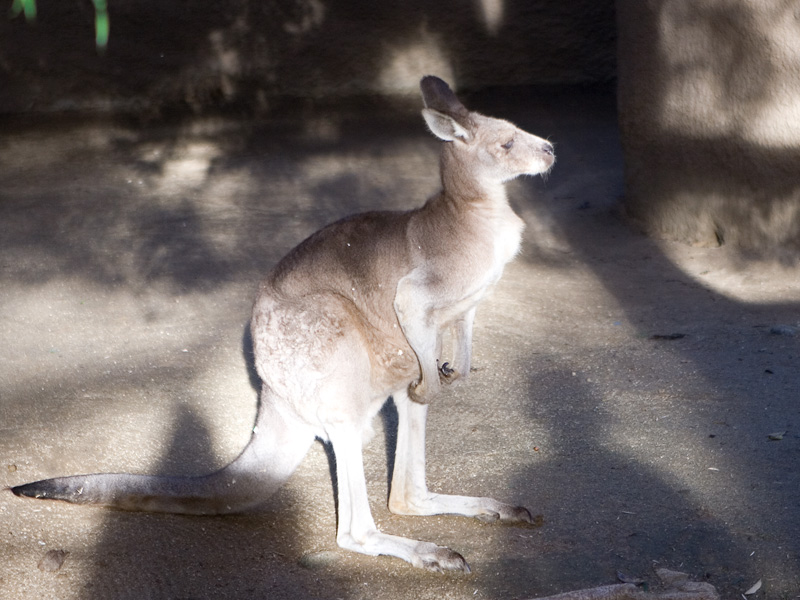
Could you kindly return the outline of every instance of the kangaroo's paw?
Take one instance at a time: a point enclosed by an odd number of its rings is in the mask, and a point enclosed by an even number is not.
[[[446,378],[452,376],[455,372],[455,370],[451,368],[449,362],[444,362],[439,368],[441,375]]]
[[[450,362],[444,362],[439,368],[439,378],[441,383],[446,384],[450,384],[454,382],[460,378],[460,373],[456,370],[450,367]]]

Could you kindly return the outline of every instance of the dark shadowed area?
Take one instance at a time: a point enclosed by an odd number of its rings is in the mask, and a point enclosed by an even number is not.
[[[66,2],[39,0],[37,22],[31,26],[21,17],[0,20],[0,71],[6,80],[0,91],[0,112],[103,110],[132,111],[152,115],[185,111],[200,112],[225,105],[229,110],[266,112],[273,108],[276,97],[338,97],[356,94],[415,94],[422,73],[435,73],[462,88],[501,84],[582,83],[613,80],[615,69],[614,1],[575,0],[571,2],[509,0],[373,2],[366,0],[219,0],[192,0],[176,3],[151,0],[110,2],[111,34],[107,48],[98,56],[93,37],[94,11],[91,2]]]

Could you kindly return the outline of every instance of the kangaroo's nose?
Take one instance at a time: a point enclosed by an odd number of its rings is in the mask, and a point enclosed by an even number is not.
[[[548,142],[544,142],[541,149],[545,154],[552,155],[554,154],[554,148],[552,144]]]

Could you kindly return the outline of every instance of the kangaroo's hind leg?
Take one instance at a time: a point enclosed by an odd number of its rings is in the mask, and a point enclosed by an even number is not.
[[[371,515],[363,466],[361,433],[358,428],[347,425],[334,425],[326,428],[335,453],[338,488],[338,521],[337,542],[340,547],[368,555],[386,555],[401,558],[414,566],[435,571],[453,570],[469,572],[469,567],[461,555],[445,547],[441,547],[432,543],[386,534],[378,530]]]
[[[486,521],[531,522],[531,513],[525,508],[504,503],[491,498],[439,494],[430,492],[427,487],[425,469],[425,430],[428,406],[410,400],[404,389],[393,395],[398,414],[398,427],[395,460],[389,502],[389,509],[396,514],[415,515],[451,514],[474,517]]]

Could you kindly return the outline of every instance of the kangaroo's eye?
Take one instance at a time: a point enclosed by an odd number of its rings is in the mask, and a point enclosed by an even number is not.
[[[513,147],[514,143],[514,139],[512,137],[512,139],[505,143],[500,146],[506,150],[510,150]]]

